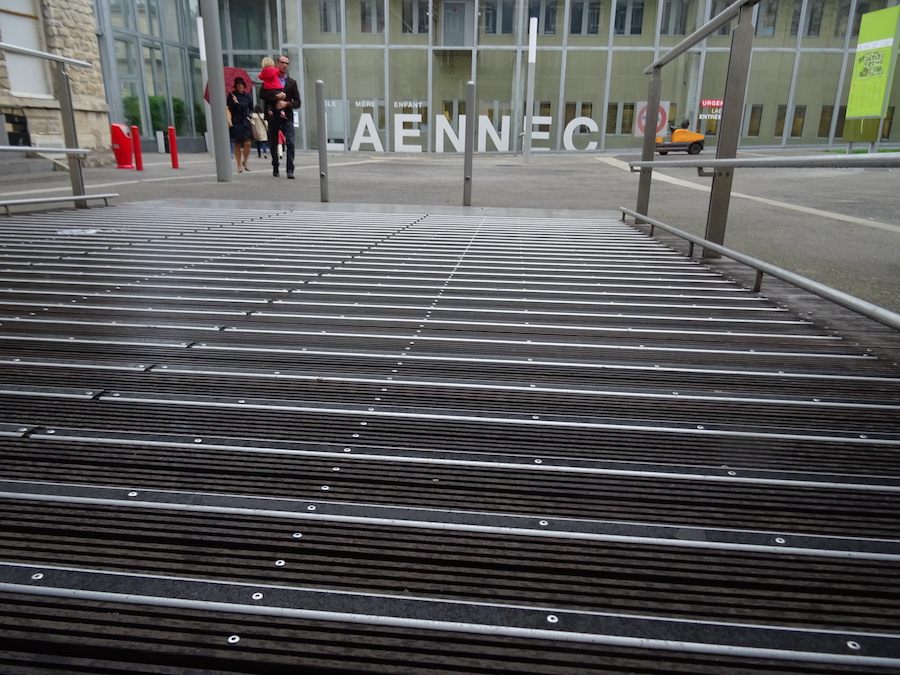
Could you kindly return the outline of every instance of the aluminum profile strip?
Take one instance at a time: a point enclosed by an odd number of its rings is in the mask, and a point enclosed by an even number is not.
[[[733,425],[721,423],[705,423],[679,422],[657,423],[636,419],[593,417],[578,417],[559,415],[538,415],[458,409],[449,409],[306,401],[207,396],[169,396],[149,392],[103,391],[95,396],[100,402],[139,403],[170,406],[335,414],[368,418],[393,418],[407,420],[451,421],[469,423],[484,423],[503,426],[592,429],[659,430],[674,434],[728,436],[774,439],[814,439],[830,442],[900,445],[900,433],[859,431],[847,429],[822,429],[820,424],[811,424],[809,428],[769,426]]]
[[[486,512],[386,506],[370,504],[160,490],[135,487],[112,487],[0,479],[0,499],[25,499],[66,503],[102,505],[172,511],[216,513],[302,520],[314,520],[493,534],[645,544],[680,547],[847,559],[861,559],[900,562],[900,540],[865,538],[855,538],[772,531],[706,528],[674,525],[503,514]]]
[[[523,357],[524,363],[535,366],[553,364],[558,366],[568,363],[576,365],[578,357],[597,358],[599,367],[601,357],[608,364],[614,356],[645,357],[650,354],[657,367],[672,366],[663,359],[671,357],[692,356],[704,359],[705,365],[712,367],[716,357],[736,357],[728,361],[740,364],[753,372],[760,372],[754,369],[789,369],[802,364],[805,372],[813,365],[832,365],[852,367],[858,371],[868,363],[875,365],[878,358],[865,355],[846,355],[754,349],[716,349],[699,347],[682,347],[606,343],[602,344],[569,345],[574,351],[568,355],[569,361],[553,361],[536,355],[560,346],[548,341],[515,341],[451,338],[444,340],[436,337],[435,347],[427,354],[396,351],[391,355],[425,363],[426,359],[444,357],[452,342],[464,348],[468,345],[484,347],[479,358],[488,361],[496,353],[498,361],[503,361],[499,354],[512,354],[516,347],[530,347],[537,357]],[[222,341],[191,344],[192,349],[265,354],[303,354],[307,351],[314,353],[328,345],[334,346],[341,335],[356,341],[362,338],[370,339],[366,351],[348,349],[344,354],[375,357],[378,353],[372,349],[372,340],[390,340],[415,338],[418,342],[427,344],[428,336],[405,336],[399,328],[396,334],[371,336],[367,330],[354,334],[322,331],[318,337],[323,339],[322,344],[311,344],[310,348],[275,345],[242,346]],[[787,363],[780,361],[772,364],[771,359],[779,357],[791,360]],[[449,356],[449,360],[458,361],[465,357]],[[240,333],[240,331],[228,330],[224,333]],[[719,367],[727,368],[727,364]]]
[[[409,318],[386,316],[364,316],[312,313],[291,311],[277,312],[261,310],[252,312],[254,316],[336,321],[358,320],[427,323],[429,328],[456,327],[472,326],[482,330],[489,328],[501,329],[528,326],[531,331],[539,329],[592,332],[599,333],[624,333],[630,335],[691,335],[715,336],[731,338],[745,337],[821,341],[839,341],[840,337],[816,333],[796,334],[717,330],[682,330],[652,327],[640,328],[616,327],[582,324],[574,326],[566,323],[554,323],[538,321],[516,322],[499,320],[495,321],[471,321],[436,318],[428,315],[442,310],[425,310],[425,317],[421,309],[400,306],[401,310],[420,313],[418,318]],[[287,307],[294,303],[282,300],[276,300],[270,305]],[[523,313],[523,318],[530,315]]]
[[[191,341],[178,341],[135,338],[114,340],[98,338],[78,337],[71,336],[67,337],[62,336],[58,337],[27,335],[12,335],[0,332],[0,341],[21,341],[30,342],[95,344],[152,347],[175,347],[186,348],[191,345]]]
[[[695,291],[701,288],[712,290],[724,289],[731,292],[735,292],[731,282],[716,276],[700,279],[660,279],[649,277],[642,279],[598,275],[560,281],[555,279],[553,275],[537,278],[521,274],[498,278],[488,274],[480,278],[474,275],[454,276],[452,287],[458,284],[491,284],[501,289],[503,285],[515,285],[520,287],[526,282],[529,287],[538,289],[583,287],[595,288],[604,285],[600,282],[617,282],[619,287],[682,289]],[[433,283],[441,277],[437,274],[428,276],[420,272],[405,274],[396,273],[392,274],[377,273],[367,274],[359,274],[360,270],[355,269],[351,270],[338,269],[322,275],[323,281],[339,281],[354,280],[357,285],[376,285],[372,282],[408,282],[412,281]],[[112,267],[107,264],[101,267]]]
[[[208,436],[201,438],[203,449],[231,452],[339,459],[346,459],[351,453],[355,460],[387,461],[421,465],[472,467],[494,469],[523,469],[537,473],[603,475],[658,478],[672,480],[856,490],[879,492],[900,492],[900,476],[756,469],[734,466],[710,466],[653,462],[618,461],[559,456],[548,453],[537,455],[380,446],[370,446],[358,443],[332,444]],[[47,429],[7,425],[7,435],[60,442],[73,441],[140,447],[163,447],[197,450],[198,437],[172,434],[113,431],[55,426],[51,435]]]
[[[282,285],[277,287],[257,286],[224,286],[216,279],[211,277],[208,284],[187,284],[182,281],[173,280],[169,283],[163,282],[170,281],[168,275],[149,282],[144,277],[140,280],[130,279],[119,279],[112,282],[108,279],[98,280],[89,280],[74,276],[66,279],[31,279],[10,277],[4,278],[4,283],[37,285],[39,289],[43,285],[57,285],[64,283],[67,288],[84,286],[91,287],[95,286],[114,287],[118,289],[122,286],[131,286],[144,288],[158,288],[176,290],[189,290],[209,292],[218,291],[228,292],[265,293],[289,293],[293,288]]]
[[[741,287],[719,287],[712,289],[690,289],[691,292],[672,293],[644,292],[643,288],[629,291],[621,290],[597,290],[595,285],[587,286],[574,286],[561,284],[562,288],[535,287],[531,283],[512,286],[513,282],[503,282],[510,284],[504,287],[486,287],[473,281],[455,282],[449,285],[436,280],[423,280],[417,283],[398,281],[393,283],[357,281],[342,281],[334,278],[333,273],[326,276],[309,279],[305,285],[314,291],[335,288],[345,291],[365,292],[374,289],[401,289],[407,292],[414,290],[435,293],[489,293],[493,295],[514,293],[518,296],[525,294],[530,297],[537,298],[558,296],[571,297],[629,297],[675,298],[687,301],[694,299],[708,301],[723,300],[740,302],[759,303],[768,302],[764,297]],[[632,288],[623,284],[622,288]]]
[[[0,318],[0,325],[28,325],[33,324],[52,327],[57,326],[92,327],[158,329],[193,331],[209,331],[220,332],[225,326],[211,324],[203,325],[180,324],[170,323],[166,324],[149,322],[143,323],[123,321],[103,320],[80,320],[72,318],[39,318],[18,316],[9,318]]]
[[[702,393],[688,390],[674,391],[656,391],[644,389],[609,388],[605,389],[594,387],[531,385],[483,380],[477,382],[469,380],[430,379],[426,380],[408,376],[399,381],[390,380],[386,377],[365,377],[342,375],[305,374],[221,371],[210,368],[189,368],[166,365],[154,365],[147,369],[168,375],[183,375],[261,378],[272,382],[290,380],[334,384],[361,385],[391,385],[390,393],[393,400],[412,398],[428,399],[424,394],[430,391],[447,392],[453,397],[465,397],[468,392],[497,396],[520,394],[533,400],[537,396],[546,396],[548,405],[555,396],[585,397],[595,400],[597,405],[603,405],[603,399],[670,402],[699,402],[717,404],[747,404],[761,408],[768,406],[817,410],[837,414],[850,411],[882,411],[887,415],[900,414],[900,403],[886,400],[850,401],[819,396],[751,395],[739,396],[722,392]]]
[[[874,633],[855,634],[753,625],[677,620],[532,607],[343,592],[260,584],[240,584],[180,578],[122,574],[92,570],[0,564],[0,591],[161,606],[219,610],[264,616],[289,616],[322,620],[527,637],[679,651],[848,665],[900,667],[900,636]]]
[[[122,361],[116,362],[106,358],[102,361],[93,360],[43,356],[39,358],[31,357],[14,357],[3,355],[0,358],[0,364],[41,368],[44,367],[58,369],[111,370],[140,371],[146,371],[151,365],[132,362]]]
[[[751,325],[769,324],[776,325],[813,325],[810,321],[786,317],[775,318],[716,316],[700,316],[657,314],[649,314],[621,311],[617,313],[607,313],[600,311],[575,311],[568,309],[537,307],[533,309],[507,308],[495,306],[481,307],[465,307],[448,305],[444,303],[438,306],[422,304],[418,305],[368,302],[342,302],[335,300],[324,301],[280,299],[276,301],[278,305],[316,308],[321,307],[328,307],[338,311],[342,309],[370,309],[428,311],[451,314],[464,313],[473,315],[486,314],[497,316],[527,317],[531,319],[570,318],[601,320],[644,320],[653,321],[663,324],[672,321],[694,322],[710,324],[721,323],[739,323]],[[623,309],[632,307],[623,304]]]
[[[74,308],[120,312],[164,312],[168,314],[182,314],[202,316],[243,316],[247,315],[247,310],[229,310],[225,308],[210,309],[192,308],[180,308],[165,304],[156,307],[144,305],[139,306],[135,305],[130,306],[117,303],[108,305],[79,302],[77,304],[61,302],[17,301],[11,301],[0,298],[0,307],[4,306],[31,309],[45,309],[43,308],[70,309]]]
[[[703,298],[704,303],[697,303],[696,298],[688,299],[681,296],[673,295],[670,302],[662,302],[659,297],[654,297],[656,302],[637,300],[630,294],[595,293],[590,299],[586,298],[571,299],[572,294],[566,293],[566,297],[549,297],[533,294],[523,297],[521,293],[514,297],[510,296],[465,294],[461,293],[440,293],[441,300],[456,303],[490,303],[501,306],[534,305],[541,303],[551,307],[567,307],[571,306],[594,307],[646,307],[700,311],[743,311],[775,314],[780,315],[788,312],[785,308],[769,305],[748,303],[743,306],[736,304],[725,304],[730,301],[724,298],[722,304],[714,304],[715,298]],[[335,299],[347,302],[355,298],[364,298],[391,299],[397,302],[403,299],[415,300],[433,296],[433,292],[424,292],[418,293],[382,290],[376,291],[358,288],[354,291],[324,289],[306,284],[299,288],[290,289],[291,295],[304,296],[318,302]],[[621,295],[629,300],[596,299],[600,297]],[[674,302],[675,299],[683,301],[679,303]]]
[[[398,383],[481,388],[508,388],[512,390],[595,391],[603,387],[626,396],[643,393],[666,396],[736,397],[751,400],[784,400],[797,403],[854,404],[894,407],[900,396],[900,378],[859,375],[825,375],[809,373],[785,373],[735,369],[679,368],[603,363],[596,364],[577,362],[541,362],[537,372],[533,362],[515,358],[502,359],[416,356],[413,363],[423,361],[434,369],[405,367],[403,379],[391,380]],[[175,373],[220,375],[241,378],[287,379],[327,381],[360,378],[360,382],[383,382],[382,376],[365,378],[360,372],[349,375],[339,367],[348,354],[338,350],[307,350],[301,367],[272,369],[261,367],[193,362],[189,359],[168,363],[156,363],[151,367]],[[397,354],[365,354],[353,350],[354,368],[364,360],[377,364],[396,358]],[[866,383],[869,391],[851,387],[854,383]],[[478,375],[465,377],[467,371],[477,366]],[[758,393],[763,386],[766,394]],[[63,367],[65,362],[55,361]]]

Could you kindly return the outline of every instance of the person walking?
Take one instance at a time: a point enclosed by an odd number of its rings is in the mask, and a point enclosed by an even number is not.
[[[297,81],[287,75],[290,62],[289,56],[279,56],[276,60],[276,66],[279,70],[281,80],[283,85],[281,90],[273,89],[261,89],[260,98],[266,103],[266,116],[268,123],[268,143],[272,156],[273,176],[280,177],[278,155],[274,150],[277,146],[279,132],[283,133],[286,159],[287,179],[294,179],[295,139],[292,110],[301,107],[301,101]]]
[[[237,172],[241,174],[244,169],[249,171],[248,161],[252,142],[252,111],[253,107],[251,95],[246,92],[246,84],[243,78],[239,77],[234,80],[234,89],[227,97],[228,108],[231,114],[232,121],[231,132],[231,139],[234,144],[234,154],[237,164]]]

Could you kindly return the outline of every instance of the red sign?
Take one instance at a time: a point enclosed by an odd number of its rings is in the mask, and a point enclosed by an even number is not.
[[[701,102],[701,107],[721,107],[724,105],[724,101],[720,99],[702,99]]]
[[[646,102],[639,102],[636,120],[636,130],[635,135],[643,135],[646,125],[648,114],[648,107]],[[667,126],[668,118],[667,106],[659,105],[656,133],[658,133]]]

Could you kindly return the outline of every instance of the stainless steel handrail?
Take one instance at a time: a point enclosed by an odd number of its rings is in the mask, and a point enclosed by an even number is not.
[[[645,69],[642,74],[652,74],[654,69],[666,65],[732,20],[737,17],[744,5],[756,5],[761,0],[738,0],[684,39]]]
[[[93,67],[92,63],[0,42],[0,50],[11,53],[21,54],[55,62],[56,66],[56,92],[60,107],[61,120],[65,144],[68,148],[77,149],[78,145],[73,99],[67,66],[73,66],[89,68]],[[84,195],[85,189],[82,166],[82,157],[81,153],[66,152],[68,157],[69,171],[73,195]],[[87,201],[75,199],[75,208],[87,208]],[[31,146],[22,146],[23,149]]]
[[[66,57],[9,44],[0,41],[0,50],[7,52],[16,53],[24,55],[31,56],[66,64],[89,68],[93,67],[92,63]]]
[[[620,207],[623,217],[630,216],[637,222],[645,223],[663,230],[695,244],[753,268],[757,273],[754,291],[760,291],[762,274],[767,274],[879,322],[896,330],[900,330],[900,315],[856,297],[842,292],[810,279],[758,259],[692,234],[624,207]]]
[[[707,159],[692,159],[645,161],[628,162],[632,170],[652,166],[658,169],[671,168],[697,168],[714,167],[737,168],[893,168],[900,167],[900,153],[873,153],[867,154],[813,155],[786,157],[766,157]]]

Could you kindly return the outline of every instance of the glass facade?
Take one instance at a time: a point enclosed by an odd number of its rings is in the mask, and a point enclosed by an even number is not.
[[[221,30],[225,65],[244,67],[255,76],[263,56],[282,52],[292,57],[291,75],[299,81],[304,104],[298,115],[298,147],[318,148],[314,102],[317,79],[325,83],[328,148],[351,151],[460,152],[465,124],[475,124],[478,152],[520,152],[524,133],[530,19],[537,25],[532,151],[582,151],[640,148],[634,129],[640,103],[646,100],[649,81],[643,69],[730,3],[723,0],[220,0]],[[860,16],[898,0],[763,0],[754,9],[755,35],[741,141],[742,146],[842,144],[841,133]],[[204,82],[198,81],[197,0],[107,0],[110,46],[116,65],[116,91],[110,98],[111,109],[139,122],[143,132],[165,122],[187,136],[202,133],[201,105]],[[707,133],[714,145],[723,98],[732,24],[663,69],[662,100],[668,103],[669,121]],[[466,82],[476,82],[476,110],[466,111]],[[900,95],[900,88],[894,86],[889,117]]]

